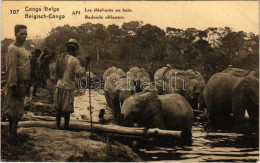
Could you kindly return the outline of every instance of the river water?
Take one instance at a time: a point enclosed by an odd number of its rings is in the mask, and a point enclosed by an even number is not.
[[[232,132],[217,131],[208,133],[204,130],[204,126],[206,126],[206,119],[200,116],[196,116],[194,124],[192,130],[192,141],[193,141],[191,146],[183,146],[172,144],[171,142],[167,143],[163,143],[145,142],[140,141],[138,145],[134,149],[139,156],[145,161],[177,161],[181,162],[185,161],[190,162],[196,162],[200,161],[204,162],[213,161],[223,161],[227,162],[233,161],[254,162],[259,160],[259,134],[244,134]],[[98,114],[100,108],[106,108],[105,118],[110,119],[111,114],[110,110],[106,107],[106,103],[103,92],[99,91],[92,91],[92,106],[94,107],[93,112],[93,120],[98,122]],[[71,118],[74,119],[81,119],[83,113],[87,119],[89,119],[87,111],[82,106],[88,106],[88,93],[86,93],[82,96],[75,97],[75,111]],[[128,141],[127,145],[131,146],[131,140]],[[244,133],[250,133],[249,131]],[[200,117],[201,119],[197,118]]]
[[[167,146],[167,147],[159,145],[158,144],[153,146],[153,144],[145,146],[140,146],[137,152],[145,161],[161,161],[200,162],[218,161],[231,162],[235,161],[250,162],[255,162],[259,160],[259,134],[254,133],[249,135],[248,134],[232,133],[220,131],[214,132],[205,132],[204,127],[201,123],[197,123],[193,125],[192,134],[192,141],[193,141],[191,146]]]

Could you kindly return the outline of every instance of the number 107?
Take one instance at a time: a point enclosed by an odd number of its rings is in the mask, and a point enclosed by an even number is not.
[[[17,10],[10,10],[10,13],[13,14],[18,14],[19,12],[18,8]]]

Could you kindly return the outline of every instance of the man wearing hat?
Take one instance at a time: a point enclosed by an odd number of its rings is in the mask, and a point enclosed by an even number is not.
[[[69,39],[68,43],[66,43],[67,52],[57,59],[57,77],[58,79],[55,92],[54,99],[54,106],[57,111],[56,120],[58,130],[60,127],[61,116],[64,115],[65,120],[65,124],[64,129],[68,129],[70,118],[70,113],[74,113],[74,105],[73,107],[74,99],[74,91],[76,88],[76,82],[75,80],[76,76],[80,76],[85,74],[86,72],[86,68],[90,61],[89,57],[88,56],[85,58],[85,62],[84,67],[81,66],[78,58],[75,57],[78,55],[79,48],[78,41],[75,39]]]

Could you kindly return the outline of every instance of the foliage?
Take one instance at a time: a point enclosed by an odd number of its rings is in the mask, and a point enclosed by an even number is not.
[[[145,24],[141,21],[132,21],[123,23],[121,27],[114,24],[109,25],[106,27],[102,24],[98,24],[86,23],[76,27],[68,25],[61,26],[51,29],[47,37],[43,40],[36,37],[29,41],[28,44],[33,44],[41,48],[47,47],[49,49],[54,51],[58,54],[65,50],[65,45],[69,38],[74,38],[79,40],[80,47],[80,51],[83,56],[89,55],[92,59],[92,71],[98,73],[97,75],[101,76],[103,72],[99,71],[111,66],[116,65],[126,69],[131,65],[135,64],[146,69],[152,63],[158,68],[167,64],[172,64],[177,68],[187,69],[190,68],[202,72],[207,81],[211,75],[224,69],[231,65],[234,67],[253,70],[259,68],[259,36],[252,33],[247,33],[243,31],[234,32],[230,27],[219,28],[211,27],[204,30],[199,30],[195,28],[180,29],[172,27],[168,27],[164,30],[151,24]],[[6,39],[2,41],[2,54],[6,53],[8,45],[14,40]],[[118,65],[118,60],[120,60]]]

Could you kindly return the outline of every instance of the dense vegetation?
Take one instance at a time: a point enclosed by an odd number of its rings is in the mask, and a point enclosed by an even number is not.
[[[44,40],[35,39],[27,41],[27,46],[31,43],[41,48],[47,47],[49,50],[53,50],[57,53],[64,51],[66,42],[70,38],[75,38],[80,41],[81,49],[81,55],[90,55],[92,59],[91,66],[91,70],[99,76],[103,73],[105,69],[113,65],[127,70],[129,66],[134,64],[147,69],[152,62],[156,69],[169,64],[173,64],[175,68],[186,69],[193,69],[201,72],[207,80],[211,75],[224,69],[230,66],[253,70],[258,69],[259,61],[259,36],[252,33],[247,33],[242,31],[236,32],[229,27],[221,28],[208,28],[205,30],[198,30],[194,28],[189,28],[185,30],[168,27],[165,30],[153,25],[135,21],[130,22],[123,23],[121,27],[113,24],[106,27],[101,24],[86,23],[77,27],[68,25],[60,26],[52,29]],[[10,43],[10,39],[6,39],[2,41],[2,54],[6,52],[7,48]]]

